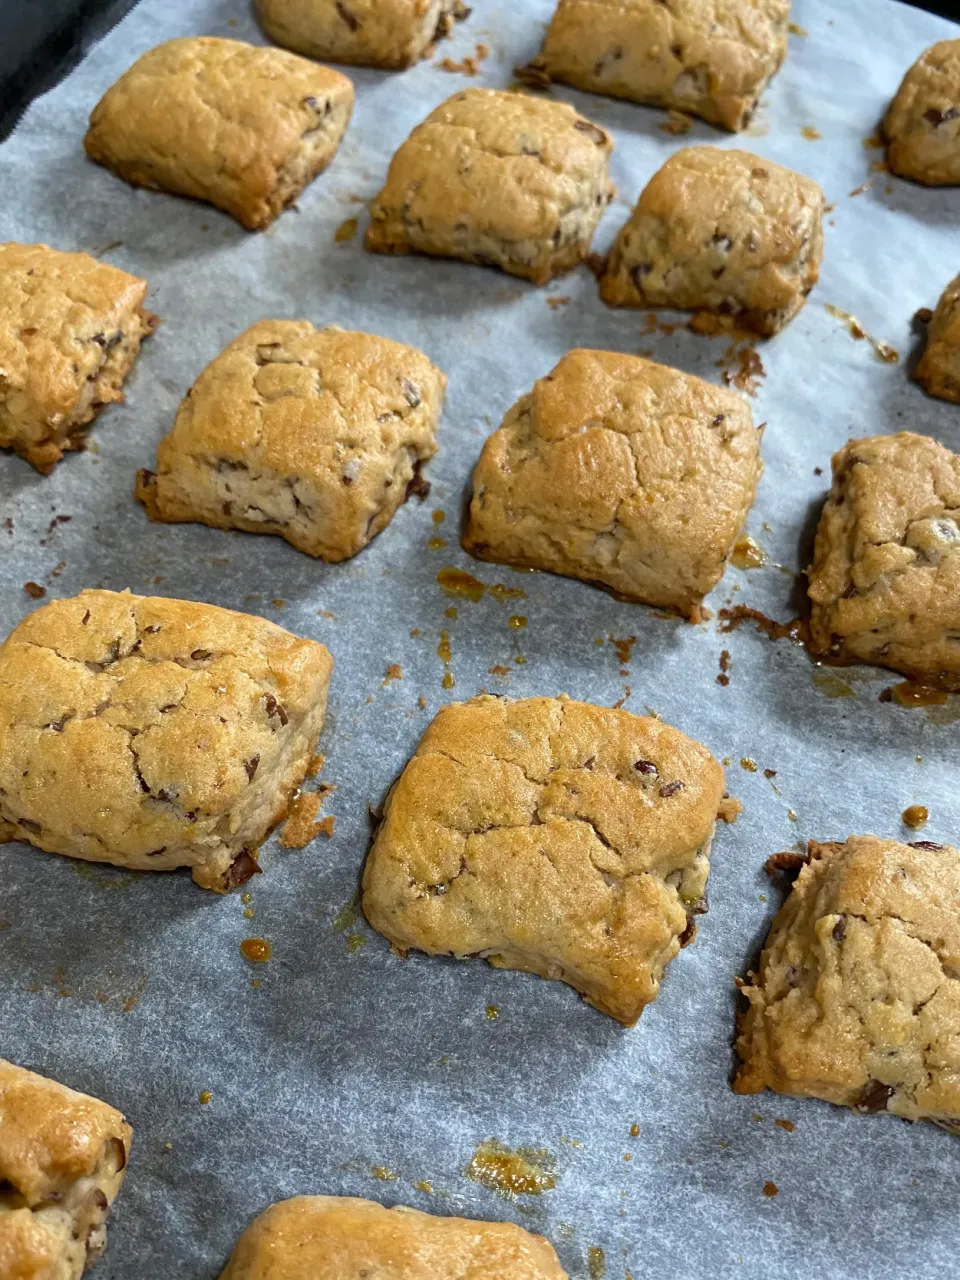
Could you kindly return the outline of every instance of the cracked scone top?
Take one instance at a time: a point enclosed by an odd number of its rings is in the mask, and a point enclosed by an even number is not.
[[[606,586],[625,597],[676,610],[696,621],[704,595],[716,585],[755,496],[762,465],[750,408],[737,393],[640,357],[593,350],[573,350],[508,411],[500,428],[488,438],[476,467],[464,545],[474,556],[549,571]]]
[[[733,317],[738,324],[767,335],[779,332],[801,308],[818,278],[823,246],[824,193],[812,179],[746,151],[705,146],[685,148],[675,153],[651,178],[611,250],[600,284],[601,298],[611,306],[701,309]]]
[[[787,55],[788,0],[559,0],[540,55],[532,67],[584,90],[697,114],[712,123],[737,132],[747,126],[762,92]]]
[[[914,378],[930,395],[960,404],[960,274],[946,286],[928,323],[925,348],[914,372]]]
[[[96,1260],[106,1245],[106,1216],[123,1180],[132,1133],[122,1114],[106,1103],[0,1059],[0,1275],[7,1280],[79,1280],[87,1264]]]
[[[157,471],[140,471],[136,491],[153,520],[197,521],[216,527],[279,535],[301,551],[328,561],[339,561],[357,553],[386,526],[410,492],[427,492],[419,469],[436,451],[435,434],[446,386],[445,376],[417,349],[382,338],[332,327],[316,331],[309,322],[264,320],[242,333],[205,369],[182,402],[172,431],[158,447]]]
[[[930,437],[905,432],[851,441],[833,457],[833,485],[824,506],[815,541],[813,566],[808,570],[808,593],[811,599],[810,640],[812,652],[842,663],[862,662],[892,668],[924,683],[960,691],[960,457]]]
[[[332,659],[322,644],[296,637],[267,621],[206,604],[94,590],[41,607],[19,624],[0,648],[0,840],[25,840],[45,851],[147,871],[188,867],[202,887],[224,891],[258,871],[254,852],[281,818],[307,772],[323,723]]]
[[[350,1197],[300,1196],[274,1204],[252,1222],[240,1238],[220,1280],[349,1280],[365,1276],[380,1280],[568,1280],[553,1249],[545,1239],[511,1223],[481,1221],[431,1215],[403,1206],[388,1209],[368,1200]]]
[[[911,1120],[929,1119],[960,1129],[960,851],[924,840],[911,845],[869,836],[853,836],[844,843],[810,844],[810,857],[774,921],[756,973],[740,988],[750,1004],[741,1021],[737,1049],[742,1061],[734,1086],[739,1093],[754,1093],[766,1088],[796,1097],[815,1097],[864,1112],[887,1111]]]
[[[353,83],[344,75],[283,50],[214,37],[188,37],[169,41],[146,52],[106,93],[92,113],[84,145],[89,156],[132,184],[204,200],[229,213],[250,231],[268,226],[331,163],[348,125],[354,102]]]
[[[157,318],[144,309],[147,282],[83,253],[66,253],[42,244],[0,243],[0,448],[12,448],[43,474],[48,474],[66,451],[83,448],[83,430],[105,404],[123,399],[122,384],[137,355],[143,338],[153,332]]]
[[[704,746],[657,720],[562,698],[539,697],[516,701],[484,696],[440,709],[390,794],[364,870],[362,904],[367,920],[401,952],[413,947],[435,955],[481,956],[497,967],[518,969],[567,982],[599,1010],[630,1026],[656,996],[664,969],[695,932],[692,916],[705,910],[709,852],[717,817],[733,818],[739,806],[725,798],[724,771]]]
[[[580,262],[588,253],[592,235],[614,191],[608,173],[613,144],[609,134],[566,104],[498,90],[478,88],[462,91],[441,104],[411,133],[391,161],[386,184],[373,203],[365,243],[368,251],[384,253],[421,253],[497,267],[541,285]]]
[[[940,41],[927,49],[908,71],[885,116],[884,132],[888,141],[887,159],[890,170],[903,177],[928,185],[960,185],[960,39]]]
[[[429,55],[435,41],[450,34],[455,20],[467,17],[470,11],[462,0],[256,0],[256,11],[265,32],[276,43],[309,57],[336,62],[375,66],[387,69],[403,69]]]

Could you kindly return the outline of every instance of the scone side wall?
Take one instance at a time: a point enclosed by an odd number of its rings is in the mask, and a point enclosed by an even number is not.
[[[0,1058],[0,1184],[8,1188],[8,1195],[0,1195],[0,1264],[8,1268],[3,1275],[71,1280],[78,1280],[87,1265],[99,1256],[106,1244],[106,1218],[123,1180],[133,1133],[122,1114],[105,1103]]]
[[[344,1274],[394,1276],[402,1280],[494,1280],[569,1280],[550,1242],[512,1223],[437,1216],[400,1205],[388,1209],[373,1201],[352,1197],[324,1196],[298,1196],[272,1205],[247,1226],[219,1280],[269,1280],[282,1274],[284,1280],[344,1280]]]
[[[362,904],[367,920],[403,954],[412,947],[434,955],[486,958],[493,966],[519,969],[570,984],[599,1010],[630,1026],[656,996],[662,972],[693,933],[692,917],[705,909],[710,846],[718,814],[726,816],[724,772],[706,748],[658,721],[562,698],[503,699],[484,695],[440,709],[389,795],[364,868]],[[533,902],[550,909],[529,912]]]
[[[455,21],[467,17],[470,11],[461,0],[420,0],[415,5],[408,0],[307,0],[254,0],[257,16],[266,35],[275,43],[306,57],[338,63],[379,67],[388,70],[404,70],[429,54],[434,42],[450,34]]]
[[[201,886],[223,892],[258,871],[254,852],[285,813],[310,764],[323,723],[332,659],[322,644],[298,638],[263,619],[197,603],[96,590],[50,603],[25,618],[0,647],[0,840],[25,840],[49,852],[143,870],[167,870],[188,865]]]
[[[813,653],[835,663],[867,663],[896,670],[921,684],[960,691],[960,652],[952,637],[960,631],[960,598],[955,585],[960,568],[960,457],[930,437],[902,432],[851,441],[833,457],[833,484],[823,509],[815,540],[813,564],[808,571],[808,593],[811,600],[810,647]]]
[[[768,1089],[792,1096],[817,1098],[867,1114],[885,1111],[912,1120],[928,1119],[949,1126],[960,1122],[960,1064],[956,1049],[960,1028],[960,982],[953,964],[960,941],[960,851],[924,840],[911,845],[871,836],[852,836],[844,844],[810,842],[808,859],[771,927],[756,973],[740,988],[749,1005],[740,1020],[737,1050],[741,1060],[734,1086],[742,1094]]]
[[[83,431],[105,404],[124,400],[122,386],[144,339],[154,331],[158,319],[144,308],[148,282],[83,253],[62,252],[42,244],[29,245],[11,242],[0,245],[0,304],[8,322],[0,339],[0,366],[3,370],[3,385],[0,391],[0,448],[12,448],[42,474],[49,474],[66,451],[83,448]]]
[[[227,212],[250,231],[267,227],[333,159],[349,123],[354,101],[353,83],[341,73],[279,49],[213,37],[188,37],[169,41],[148,51],[110,88],[92,112],[84,143],[88,156],[134,186],[146,187],[205,201]],[[221,155],[220,133],[234,139]]]
[[[540,285],[575,266],[587,256],[595,229],[614,192],[608,173],[613,144],[610,134],[565,104],[501,90],[468,88],[442,103],[414,130],[392,158],[385,185],[373,203],[364,246],[371,252],[394,254],[419,253],[493,266]]]
[[[635,0],[627,5],[599,5],[588,0],[559,0],[540,55],[532,64],[536,70],[581,89],[638,103],[682,110],[735,133],[747,127],[761,94],[786,57],[789,0],[763,0],[748,7],[719,6],[709,0],[691,0],[680,13],[657,0]]]
[[[754,499],[762,468],[759,440],[747,402],[735,392],[637,356],[575,348],[508,411],[499,429],[489,437],[477,462],[463,545],[475,557],[579,578],[623,598],[674,610],[695,622],[701,619],[703,598],[718,582]]]
[[[929,186],[959,185],[960,179],[960,39],[937,42],[925,51],[905,74],[903,81],[887,111],[883,127],[887,142],[887,162],[891,171],[901,177]]]
[[[308,322],[263,320],[239,335],[205,368],[180,405],[173,429],[158,446],[157,470],[139,472],[135,492],[153,521],[196,521],[215,527],[278,535],[305,553],[334,563],[354,555],[387,526],[398,508],[414,492],[425,493],[421,470],[437,450],[436,437],[446,386],[446,376],[421,352],[402,343],[333,327],[317,330]]]
[[[932,396],[954,403],[960,403],[960,274],[944,288],[928,326],[925,347],[914,373],[915,380]]]

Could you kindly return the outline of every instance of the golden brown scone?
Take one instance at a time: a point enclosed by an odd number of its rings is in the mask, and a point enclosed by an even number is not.
[[[6,1280],[77,1280],[106,1247],[106,1217],[123,1179],[132,1133],[122,1114],[105,1103],[0,1059],[0,1275]]]
[[[600,282],[601,297],[612,306],[700,309],[734,317],[737,323],[766,335],[778,333],[801,308],[818,277],[822,251],[823,192],[813,180],[748,152],[710,147],[694,147],[678,150],[650,180],[613,246]]]
[[[181,404],[173,428],[158,448],[157,472],[140,470],[135,494],[145,504],[152,520],[197,521],[216,527],[280,535],[303,552],[332,562],[354,555],[388,524],[409,493],[428,491],[419,469],[436,451],[435,434],[447,381],[442,373],[417,349],[376,336],[331,327],[317,331],[308,321],[260,321],[235,339],[202,373]]]
[[[282,50],[214,37],[189,37],[166,42],[145,53],[107,92],[92,113],[84,145],[89,156],[132,184],[205,200],[230,214],[249,230],[264,228],[332,162],[349,122],[354,98],[352,82],[340,73]]]
[[[436,1217],[401,1205],[390,1210],[368,1200],[348,1197],[300,1196],[274,1204],[256,1219],[243,1234],[219,1280],[476,1280],[568,1280],[551,1245],[544,1239],[510,1223]]]
[[[599,1010],[630,1026],[656,996],[664,969],[695,932],[693,915],[706,910],[705,892],[716,817],[732,817],[721,767],[705,747],[658,720],[561,698],[539,697],[516,701],[484,696],[441,708],[391,792],[364,870],[362,906],[367,919],[402,953],[413,947],[434,955],[481,956],[497,967],[516,969],[567,982]]]
[[[264,31],[276,43],[308,57],[342,63],[366,65],[390,69],[403,69],[428,56],[436,39],[449,35],[455,20],[467,17],[471,10],[460,0],[256,0],[256,10]]]
[[[608,173],[613,144],[609,134],[566,104],[517,93],[477,88],[458,93],[439,106],[411,134],[393,157],[385,186],[373,203],[365,244],[369,251],[392,254],[417,252],[493,266],[541,285],[586,257],[596,225],[614,192]]]
[[[886,114],[883,128],[888,141],[887,159],[890,170],[898,175],[928,185],[960,185],[960,39],[938,42],[926,50],[907,72]]]
[[[559,0],[541,55],[532,64],[534,70],[585,90],[643,103],[679,109],[736,132],[747,126],[762,92],[786,57],[789,0]]]
[[[286,811],[310,764],[323,723],[332,659],[322,644],[296,637],[267,621],[202,603],[93,590],[43,606],[20,623],[0,647],[0,840],[25,840],[48,852],[142,870],[167,870],[188,865],[199,885],[224,892],[256,872],[255,851]]]
[[[83,448],[83,429],[106,403],[123,400],[122,385],[138,353],[142,339],[152,333],[158,320],[143,307],[147,282],[83,253],[62,252],[46,246],[0,243],[0,447],[13,449],[43,474],[48,474],[66,451]]]
[[[906,432],[851,441],[833,457],[833,484],[820,520],[809,577],[811,647],[814,653],[840,663],[862,662],[892,668],[926,684],[960,691],[960,457],[931,438]]]
[[[742,1061],[733,1087],[739,1093],[756,1093],[765,1088],[796,1097],[815,1097],[865,1113],[886,1111],[911,1120],[927,1119],[951,1125],[960,1123],[960,851],[927,841],[905,844],[869,836],[852,836],[844,843],[810,843],[808,860],[771,928],[756,973],[741,988],[750,1005],[741,1021],[737,1049]]]
[[[946,286],[928,323],[926,346],[913,375],[930,395],[960,404],[960,274]]]
[[[762,465],[750,408],[737,393],[640,357],[593,350],[573,350],[508,411],[499,429],[488,438],[474,473],[473,494],[462,545],[479,558],[550,571],[602,585],[629,599],[676,610],[695,621],[700,619],[702,599],[719,580],[755,496]]]

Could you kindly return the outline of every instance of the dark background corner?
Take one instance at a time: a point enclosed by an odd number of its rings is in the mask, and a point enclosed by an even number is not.
[[[79,62],[90,48],[134,7],[135,0],[0,0],[0,124],[0,140],[11,131],[32,99],[53,86]]]

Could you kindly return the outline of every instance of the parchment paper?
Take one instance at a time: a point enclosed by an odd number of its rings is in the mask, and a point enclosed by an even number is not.
[[[929,839],[960,837],[958,705],[911,710],[877,700],[896,676],[863,667],[824,675],[791,643],[664,618],[571,581],[476,564],[458,548],[460,510],[480,444],[508,407],[572,345],[650,352],[662,361],[716,380],[726,341],[648,331],[642,314],[605,309],[585,268],[540,290],[491,270],[431,260],[374,258],[333,233],[378,190],[393,150],[436,103],[468,84],[503,85],[537,49],[552,0],[476,1],[473,15],[429,62],[401,75],[356,70],[357,114],[337,161],[266,234],[250,234],[210,207],[130,187],[85,160],[81,143],[89,110],[135,57],[163,39],[196,32],[263,41],[243,0],[144,0],[65,82],[35,104],[0,153],[0,237],[90,251],[150,279],[149,304],[163,319],[129,379],[127,401],[100,416],[87,453],[68,457],[47,480],[10,455],[0,459],[2,634],[34,607],[23,582],[44,584],[49,599],[95,585],[197,599],[258,613],[328,645],[337,660],[323,748],[337,831],[299,853],[267,846],[250,904],[201,892],[185,874],[132,876],[8,844],[0,850],[0,1053],[117,1104],[135,1125],[135,1147],[98,1277],[215,1277],[243,1226],[272,1201],[297,1193],[353,1194],[445,1213],[514,1220],[551,1237],[572,1277],[940,1277],[957,1272],[960,1141],[930,1126],[858,1117],[825,1104],[730,1092],[736,976],[753,960],[779,899],[760,869],[766,856],[799,840],[872,832],[909,839],[899,813],[914,801],[930,807]],[[709,913],[636,1028],[626,1032],[561,985],[475,963],[396,957],[351,909],[368,840],[369,818],[439,705],[484,689],[518,696],[556,693],[658,713],[730,760],[729,783],[746,812],[715,841]],[[865,146],[905,69],[929,42],[958,33],[949,23],[886,0],[795,0],[789,56],[747,137],[732,138],[698,122],[684,138],[661,131],[665,113],[555,89],[614,132],[618,195],[594,245],[605,250],[645,181],[674,149],[692,142],[747,147],[819,179],[832,203],[821,282],[786,333],[759,348],[766,374],[752,405],[766,423],[764,480],[749,525],[769,561],[761,570],[730,570],[709,603],[746,603],[789,619],[809,521],[827,489],[830,455],[851,436],[913,428],[960,449],[960,408],[928,399],[907,377],[913,311],[933,304],[958,267],[959,190],[924,190],[871,168],[883,153]],[[449,374],[450,388],[427,503],[410,502],[368,550],[339,567],[312,561],[276,538],[149,524],[130,492],[191,382],[231,337],[265,315],[336,323],[419,344]],[[491,1137],[553,1153],[557,1187],[509,1202],[463,1176],[476,1144]],[[526,592],[523,599],[454,600],[435,581],[449,564]],[[831,303],[902,354],[888,365],[823,308]],[[492,50],[477,79],[439,69],[436,60],[472,53],[478,41]],[[271,940],[273,960],[254,969],[238,948],[252,934]],[[448,632],[455,689],[442,689],[441,632]],[[611,640],[635,637],[625,676]],[[721,649],[732,653],[729,686],[716,683]],[[393,662],[404,678],[382,684]]]

